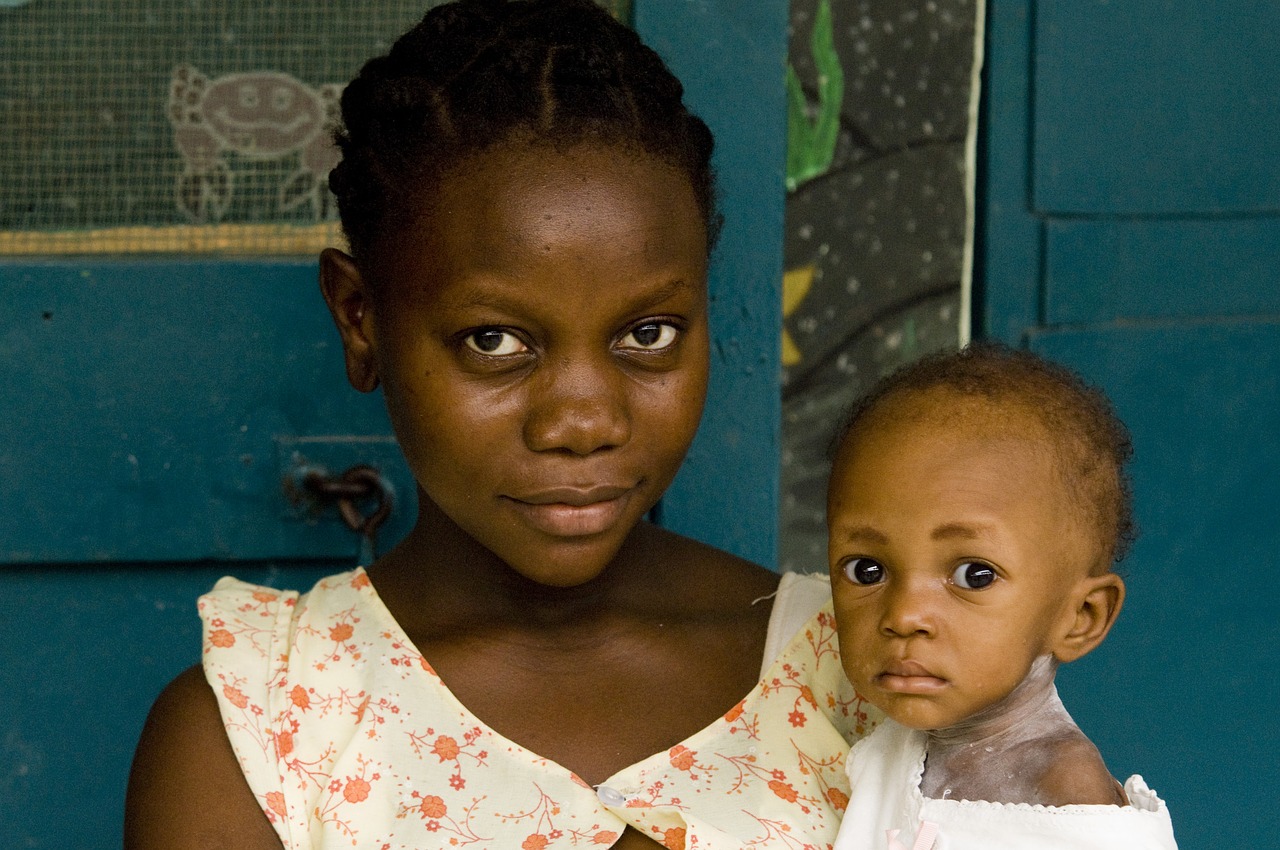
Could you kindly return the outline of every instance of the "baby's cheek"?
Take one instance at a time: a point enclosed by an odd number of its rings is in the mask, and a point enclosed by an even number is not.
[[[856,687],[863,688],[869,683],[874,673],[875,662],[873,656],[874,649],[863,633],[856,628],[856,624],[852,622],[838,622],[837,634],[842,664],[846,676]]]
[[[837,628],[841,640],[867,640],[874,636],[875,628],[874,623],[876,616],[874,612],[865,600],[847,598],[850,592],[850,588],[844,588],[843,592],[839,591],[835,594],[834,604]]]

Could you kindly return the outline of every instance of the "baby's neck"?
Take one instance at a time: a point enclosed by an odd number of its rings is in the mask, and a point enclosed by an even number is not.
[[[1044,656],[1036,661],[1022,682],[1004,699],[951,727],[928,731],[930,753],[943,753],[981,747],[1005,748],[1042,735],[1046,719],[1055,723],[1061,719],[1071,722],[1058,696],[1054,682],[1055,666],[1051,656]]]
[[[1059,751],[1059,743],[1084,738],[1058,697],[1054,682],[1055,664],[1050,656],[1045,656],[1037,661],[1022,683],[1005,699],[952,727],[928,731],[925,769],[920,789],[925,797],[1005,802],[1038,802],[1038,781]]]

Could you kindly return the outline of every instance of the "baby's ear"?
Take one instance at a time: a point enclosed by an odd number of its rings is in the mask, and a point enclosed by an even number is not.
[[[1052,651],[1057,660],[1064,663],[1076,660],[1096,648],[1108,634],[1122,607],[1125,594],[1125,584],[1118,575],[1109,572],[1103,575],[1087,577],[1079,581],[1068,596],[1068,607],[1063,616],[1067,628],[1057,636]]]
[[[353,259],[343,252],[329,247],[320,254],[320,285],[326,302],[342,339],[348,378],[353,387],[362,392],[370,392],[378,386],[379,380],[377,372],[370,312],[370,293]]]

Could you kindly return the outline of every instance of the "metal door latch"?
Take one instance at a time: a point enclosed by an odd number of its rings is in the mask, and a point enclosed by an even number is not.
[[[286,478],[285,490],[291,501],[298,503],[309,503],[312,508],[324,509],[330,505],[335,506],[344,523],[362,537],[361,560],[366,564],[374,560],[377,531],[390,515],[394,504],[394,497],[390,485],[374,467],[360,464],[335,475],[320,467],[304,466],[297,469],[293,475]]]

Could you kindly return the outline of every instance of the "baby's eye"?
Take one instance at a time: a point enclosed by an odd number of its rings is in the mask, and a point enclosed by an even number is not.
[[[979,562],[966,562],[958,566],[953,573],[952,580],[956,585],[966,589],[982,589],[994,583],[998,579],[995,569],[989,565]]]
[[[465,344],[472,350],[479,353],[492,356],[498,356],[516,354],[526,350],[526,346],[514,334],[495,328],[487,328],[469,334],[465,339]]]
[[[678,329],[670,324],[659,322],[647,322],[636,327],[621,340],[621,347],[651,351],[658,351],[666,349],[673,345],[678,335]]]
[[[847,578],[859,585],[872,585],[883,581],[885,574],[885,567],[877,561],[867,558],[854,558],[845,564],[843,569]]]

